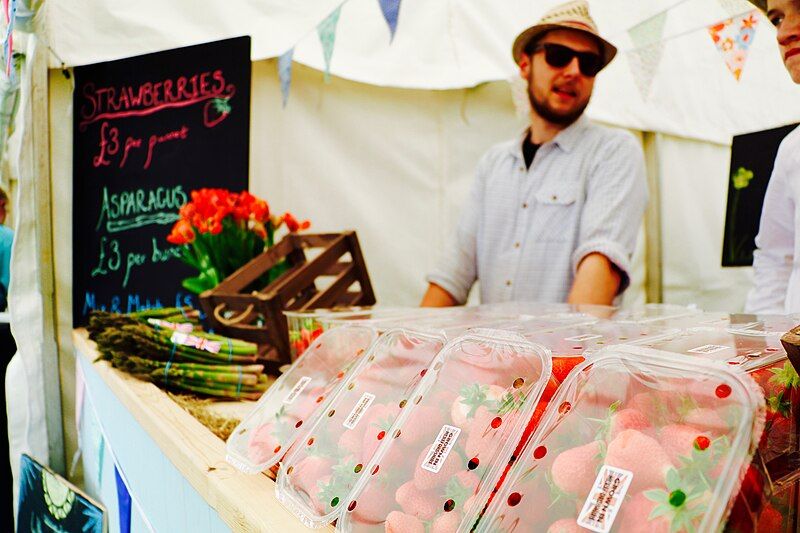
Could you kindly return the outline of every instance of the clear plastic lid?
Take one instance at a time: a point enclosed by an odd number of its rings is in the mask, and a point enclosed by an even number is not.
[[[553,353],[553,357],[575,357],[582,356],[586,353],[596,351],[611,345],[632,343],[656,336],[660,336],[672,331],[662,327],[650,324],[620,323],[605,321],[601,321],[593,324],[578,325],[540,331],[520,332],[524,337],[531,342],[543,345]]]
[[[672,318],[676,318],[699,314],[700,312],[697,308],[671,304],[645,304],[641,306],[629,309],[624,309],[617,312],[612,319],[618,322],[629,322],[644,323]]]
[[[521,315],[508,320],[498,320],[491,326],[496,329],[510,331],[525,336],[558,328],[575,327],[594,324],[600,321],[595,316],[583,313],[569,312],[564,313],[553,313],[546,315],[537,316],[527,315]]]
[[[649,321],[647,323],[667,329],[682,329],[698,327],[710,327],[718,329],[723,329],[728,327],[730,323],[730,316],[728,313],[714,312],[698,312],[698,313],[682,316],[674,317],[670,317]]]
[[[636,344],[664,351],[726,362],[732,366],[739,366],[746,371],[753,370],[787,357],[778,335],[759,334],[756,332],[709,328],[691,328],[666,335],[642,340]]]
[[[778,315],[735,314],[731,314],[729,321],[729,329],[736,331],[740,331],[747,333],[767,334],[782,335],[800,324],[800,314]]]
[[[434,532],[456,531],[465,518],[487,503],[480,494],[488,494],[498,482],[509,457],[521,439],[550,375],[550,353],[546,350],[506,331],[476,330],[448,343],[429,368],[413,402],[403,413],[392,430],[394,438],[382,445],[366,469],[370,474],[361,478],[345,505],[345,510],[337,523],[337,529],[345,531],[424,531],[426,525]]]
[[[720,530],[750,460],[764,424],[764,403],[752,378],[723,364],[632,346],[620,346],[599,351],[593,359],[577,367],[552,401],[530,443],[512,467],[505,481],[480,519],[476,513],[477,532],[541,531],[654,532],[712,532]]]
[[[398,416],[414,398],[413,394],[426,373],[430,364],[445,344],[442,336],[397,329],[389,331],[380,337],[344,378],[333,394],[325,410],[313,423],[304,426],[296,444],[285,458],[278,473],[276,488],[276,497],[308,527],[321,527],[332,522],[348,503],[347,499],[358,479],[366,473],[364,469],[381,443],[391,437],[390,430]]]
[[[316,339],[312,346],[291,365],[262,396],[253,409],[232,432],[226,444],[228,462],[247,473],[257,473],[273,467],[288,450],[304,424],[309,424],[337,384],[341,382],[346,372],[371,345],[377,337],[375,330],[358,326],[347,326],[326,332]]]

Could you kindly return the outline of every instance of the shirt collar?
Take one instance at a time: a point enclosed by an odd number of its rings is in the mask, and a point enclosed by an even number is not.
[[[580,140],[583,132],[589,125],[589,120],[583,113],[576,121],[566,128],[558,133],[550,142],[556,145],[568,153],[574,149]],[[522,145],[525,139],[529,134],[530,129],[526,128],[518,137],[511,147],[510,153],[522,161],[523,158],[522,149]]]

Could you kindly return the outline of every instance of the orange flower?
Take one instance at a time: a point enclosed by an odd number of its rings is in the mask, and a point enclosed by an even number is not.
[[[190,223],[187,220],[181,219],[176,222],[167,238],[167,241],[173,244],[179,245],[188,244],[194,241],[195,237],[195,234]]]
[[[295,217],[290,213],[286,212],[283,217],[285,223],[290,232],[295,232],[300,230],[304,230],[310,227],[310,221],[306,220],[301,222],[297,221]]]

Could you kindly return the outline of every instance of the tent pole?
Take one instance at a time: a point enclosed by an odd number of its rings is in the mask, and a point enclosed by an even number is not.
[[[51,202],[49,142],[49,122],[48,73],[46,36],[40,34],[39,44],[35,46],[32,60],[31,132],[33,152],[35,205],[37,213],[38,250],[42,296],[44,333],[42,363],[46,424],[48,439],[49,465],[55,472],[67,476],[64,449],[59,357],[58,347],[56,342],[53,236]]]
[[[644,152],[649,194],[649,199],[645,214],[645,295],[647,303],[663,303],[663,269],[661,215],[661,197],[660,190],[661,174],[659,146],[660,134],[653,132],[643,132],[643,148]]]

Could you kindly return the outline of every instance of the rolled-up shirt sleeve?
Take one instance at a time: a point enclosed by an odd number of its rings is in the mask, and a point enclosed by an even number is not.
[[[470,291],[478,276],[477,259],[477,235],[482,206],[481,198],[485,180],[485,174],[487,166],[486,155],[479,162],[466,204],[461,212],[459,220],[455,229],[444,248],[436,267],[426,278],[428,282],[438,285],[448,292],[460,305],[465,303]]]
[[[597,160],[586,184],[586,199],[580,223],[578,245],[572,255],[572,268],[575,273],[584,257],[592,253],[600,253],[609,259],[619,271],[622,277],[618,293],[622,293],[630,284],[630,264],[647,201],[647,186],[643,152],[637,141],[627,132],[620,132],[619,136],[597,155]]]
[[[780,314],[784,313],[789,283],[793,268],[795,208],[785,167],[786,157],[784,144],[777,155],[774,169],[767,188],[760,221],[759,232],[755,240],[756,248],[754,252],[754,286],[748,294],[745,311],[749,313],[771,313]]]

